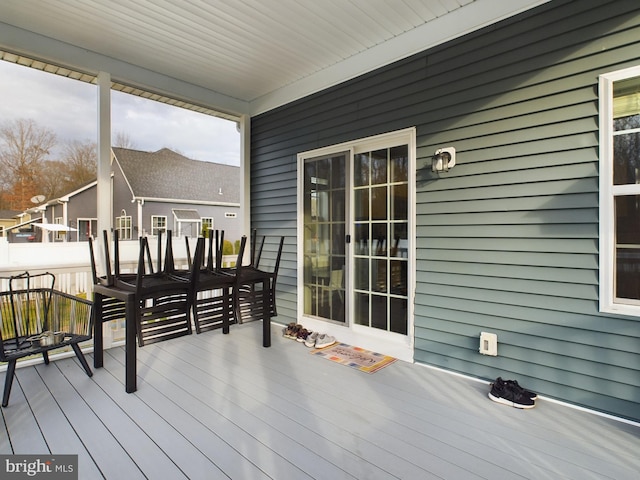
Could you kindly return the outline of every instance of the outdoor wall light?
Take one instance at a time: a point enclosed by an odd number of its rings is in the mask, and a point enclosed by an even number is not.
[[[452,168],[455,164],[455,155],[456,155],[454,147],[446,147],[437,150],[434,155],[432,159],[432,171],[436,172],[439,171],[447,171]]]

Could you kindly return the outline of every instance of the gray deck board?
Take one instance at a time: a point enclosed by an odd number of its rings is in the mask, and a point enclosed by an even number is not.
[[[96,415],[99,410],[95,410],[79,393],[88,385],[93,383],[91,379],[85,375],[78,383],[71,384],[66,380],[59,369],[79,369],[74,359],[68,359],[48,366],[39,365],[36,368],[42,375],[47,388],[55,398],[60,408],[79,438],[93,457],[97,466],[104,476],[108,478],[144,478],[136,463],[123,446],[126,439],[115,437],[108,429],[103,418]],[[51,453],[58,453],[59,445],[50,445]]]
[[[207,472],[210,479],[226,478],[197,446],[178,431],[157,411],[152,408],[141,398],[135,395],[130,395],[125,392],[117,377],[112,375],[98,375],[95,382],[106,392],[113,401],[122,406],[124,412],[135,421],[138,426],[168,455],[188,478],[196,478],[200,472]],[[122,372],[123,368],[118,364],[117,373]]]
[[[105,352],[105,366],[88,378],[74,357],[18,369],[9,407],[3,409],[0,427],[0,453],[78,453],[81,478],[297,479],[497,479],[632,479],[640,469],[640,428],[540,399],[534,410],[523,411],[496,404],[487,399],[488,385],[429,368],[397,362],[371,375],[310,355],[302,344],[281,337],[274,324],[272,348],[261,348],[261,324],[233,325],[230,336],[213,331],[138,348],[138,391],[131,395],[124,392],[124,350],[120,347]]]
[[[40,376],[41,365],[37,368],[27,368],[20,372],[20,384],[27,398],[33,398],[39,400],[28,402],[44,441],[49,448],[48,453],[63,454],[78,454],[78,467],[93,479],[101,475],[93,459],[71,425],[53,396],[49,395],[42,395],[43,384]],[[55,376],[57,367],[62,366],[63,362],[52,362],[42,374]],[[38,446],[33,453],[44,453]]]
[[[14,402],[15,408],[10,412],[3,410],[8,435],[12,450],[27,454],[48,452],[49,448],[46,443],[41,433],[40,429],[27,401],[23,390],[20,386],[18,376],[22,378],[23,376],[20,370],[14,379],[11,395],[11,401]],[[35,388],[41,393],[38,397],[39,401],[47,401],[48,393],[41,379],[33,372],[29,372],[35,384]]]

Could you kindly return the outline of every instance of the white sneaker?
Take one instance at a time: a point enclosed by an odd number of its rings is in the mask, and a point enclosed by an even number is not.
[[[304,341],[305,346],[311,348],[315,347],[317,337],[319,336],[319,332],[311,332]]]
[[[323,348],[327,347],[336,343],[336,339],[333,337],[326,334],[320,334],[316,339],[315,344],[315,348]]]

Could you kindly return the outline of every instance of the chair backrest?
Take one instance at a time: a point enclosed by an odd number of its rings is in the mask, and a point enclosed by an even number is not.
[[[191,269],[192,265],[191,253],[190,248],[189,237],[187,236],[185,236],[185,243],[187,260],[188,268]]]
[[[224,247],[224,230],[221,230],[218,239],[218,232],[216,229],[216,240],[215,247],[216,245],[215,267],[216,271],[220,271],[222,268],[222,262]]]
[[[224,245],[224,230],[209,230],[209,241],[206,268],[210,271],[220,271],[222,267],[222,257]]]
[[[107,284],[110,286],[114,284],[114,276],[111,265],[111,260],[109,250],[109,242],[108,231],[104,229],[103,234],[103,247],[105,259],[105,268],[106,272]],[[119,251],[117,245],[117,230],[115,233],[115,244],[114,249],[117,253],[116,254],[116,264],[119,264]]]
[[[90,259],[92,274],[94,285],[101,283],[101,281],[99,277],[98,277],[95,257],[95,253],[93,243],[93,239],[90,235],[88,239],[90,255]]]
[[[263,235],[258,249],[256,242],[257,238],[257,229],[252,230],[251,249],[251,257],[250,261],[252,266],[259,269],[259,264],[263,249],[266,237]]]
[[[50,273],[32,275],[26,272],[20,275],[9,277],[4,279],[8,285],[8,290],[0,292],[0,315],[2,323],[0,334],[0,341],[2,348],[0,360],[6,361],[5,354],[22,348],[22,344],[26,343],[28,338],[49,329],[50,312],[53,289],[55,282],[55,276]]]

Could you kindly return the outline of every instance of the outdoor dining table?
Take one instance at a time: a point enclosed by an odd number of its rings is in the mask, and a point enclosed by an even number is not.
[[[125,325],[125,389],[128,394],[137,391],[137,358],[136,317],[138,307],[135,292],[112,286],[97,284],[94,288],[94,311],[95,315],[94,328],[94,368],[102,368],[104,355],[103,332],[103,322],[112,320],[103,316],[105,304],[110,298],[124,303]],[[263,317],[262,346],[266,348],[271,347],[271,316],[269,308],[263,308]],[[263,279],[262,305],[269,305],[268,279]]]
[[[142,298],[138,290],[131,288],[132,278],[122,281],[118,281],[119,271],[119,263],[118,244],[116,239],[115,246],[116,254],[115,273],[109,273],[106,278],[100,278],[96,275],[92,242],[90,242],[90,248],[94,278],[93,298],[94,302],[94,368],[102,368],[104,363],[104,353],[103,324],[110,321],[125,319],[125,389],[128,394],[137,391],[137,355],[136,348],[145,344],[138,339],[140,326],[140,316],[143,309]],[[239,267],[235,273],[236,283],[234,288],[246,282],[262,285],[261,301],[263,306],[269,306],[271,301],[270,294],[270,277],[255,269],[242,267],[238,262]],[[262,345],[266,348],[271,347],[271,322],[272,312],[269,307],[261,308],[263,328],[262,333]],[[139,270],[143,271],[144,255],[147,243],[141,240],[141,246],[139,264]],[[105,251],[107,264],[111,264],[107,248]],[[224,334],[229,333],[228,324],[223,329]],[[104,232],[105,244],[107,246],[107,232]],[[198,276],[189,277],[192,282]],[[237,259],[241,263],[242,254]],[[241,245],[244,246],[244,237]]]

